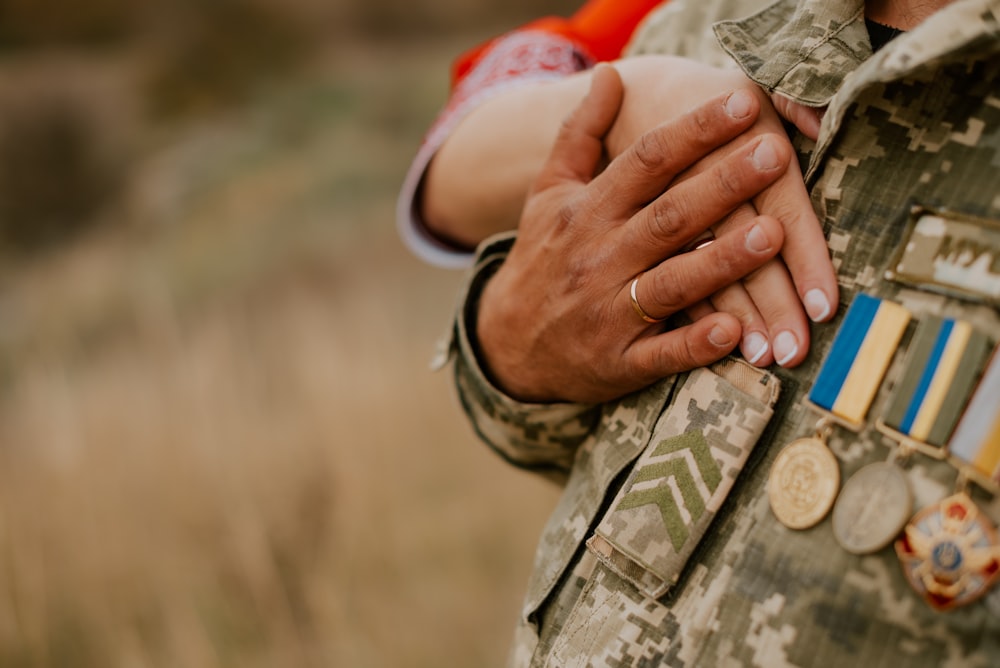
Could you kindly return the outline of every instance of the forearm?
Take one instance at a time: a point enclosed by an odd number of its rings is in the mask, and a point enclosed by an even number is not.
[[[425,224],[434,234],[460,246],[473,247],[491,234],[515,228],[529,187],[549,153],[561,123],[580,102],[590,85],[590,70],[561,79],[530,82],[497,95],[470,112],[455,128],[437,152],[426,174],[422,194],[422,213]]]
[[[561,124],[590,88],[591,69],[558,80],[531,81],[489,99],[462,119],[439,149],[426,173],[420,211],[426,227],[436,236],[460,247],[472,248],[489,235],[516,227],[527,192],[552,146]],[[703,100],[720,90],[719,71],[702,67],[713,75],[692,87],[692,77],[687,74],[695,64],[662,57],[646,57],[615,61],[625,85],[626,97],[619,120],[608,137],[608,150],[612,157],[627,148],[636,138],[659,123],[687,111],[691,99]],[[737,71],[727,74],[730,86],[748,83]]]

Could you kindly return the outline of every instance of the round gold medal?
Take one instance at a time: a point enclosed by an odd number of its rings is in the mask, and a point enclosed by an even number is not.
[[[791,529],[805,529],[813,526],[823,519],[829,511],[837,495],[840,479],[839,465],[835,457],[823,441],[817,437],[799,439],[786,446],[778,455],[770,471],[767,487],[770,504],[773,513],[782,524]]]
[[[912,494],[905,473],[897,466],[884,462],[878,462],[862,468],[849,478],[840,492],[833,509],[832,526],[835,538],[844,549],[854,554],[866,554],[878,551],[889,544],[899,533],[912,515]]]

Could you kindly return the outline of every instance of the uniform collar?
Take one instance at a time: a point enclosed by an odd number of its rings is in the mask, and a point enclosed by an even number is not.
[[[846,77],[857,70],[873,56],[864,18],[864,0],[780,0],[748,18],[717,23],[713,28],[721,45],[736,61],[750,78],[769,91],[775,91],[808,106],[825,107],[842,86]],[[909,33],[888,44],[865,69],[882,69],[882,75],[899,76],[929,61],[939,59],[949,53],[955,55],[969,45],[992,50],[1000,43],[1000,0],[959,0],[940,11]]]

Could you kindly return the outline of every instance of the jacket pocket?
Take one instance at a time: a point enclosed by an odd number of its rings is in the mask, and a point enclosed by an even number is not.
[[[735,359],[727,359],[708,368],[693,371],[657,421],[652,437],[586,545],[610,569],[649,597],[657,599],[670,591],[728,494],[771,417],[780,391],[780,382],[775,375]]]

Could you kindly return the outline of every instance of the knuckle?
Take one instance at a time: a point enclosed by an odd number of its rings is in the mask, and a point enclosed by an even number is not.
[[[722,199],[728,202],[742,201],[750,194],[746,191],[744,180],[740,171],[736,166],[723,164],[717,171],[715,179],[718,196]]]
[[[649,378],[655,378],[660,370],[664,365],[662,358],[663,354],[662,347],[657,355],[645,355],[636,357],[630,370],[632,377],[642,380]]]
[[[690,334],[684,338],[684,343],[680,356],[681,361],[685,366],[685,368],[693,368],[702,364],[705,360],[705,356],[702,351],[703,342],[698,338]]]
[[[580,206],[575,198],[563,202],[558,209],[555,218],[557,231],[562,231],[568,229],[572,226],[578,215]]]
[[[565,269],[566,290],[570,294],[581,293],[589,283],[589,280],[592,274],[591,267],[591,262],[581,254],[577,254],[568,260]]]
[[[695,366],[694,357],[692,354],[692,344],[688,336],[678,335],[672,345],[661,348],[659,352],[659,366],[665,371],[669,373],[674,373],[690,369]]]
[[[711,109],[702,106],[693,111],[689,117],[699,138],[703,138],[712,136],[718,132],[718,124],[713,115]]]
[[[633,156],[638,170],[650,174],[657,174],[662,171],[666,160],[667,152],[665,144],[660,134],[654,130],[644,134],[638,139],[633,148]]]
[[[667,198],[654,202],[650,207],[650,230],[654,239],[659,242],[668,241],[677,241],[682,238],[685,229],[684,216],[676,203]]]
[[[674,272],[656,272],[645,276],[651,278],[651,285],[647,289],[651,297],[647,298],[651,308],[655,309],[657,317],[673,314],[685,306],[683,299],[684,291],[681,287],[681,283],[675,279]]]

